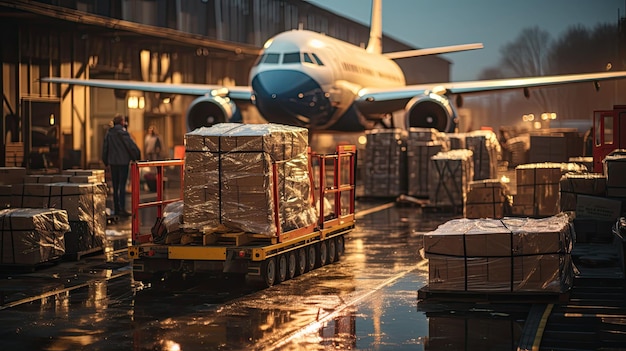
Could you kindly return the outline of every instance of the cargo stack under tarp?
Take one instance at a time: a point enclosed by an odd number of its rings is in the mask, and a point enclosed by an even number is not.
[[[308,129],[274,124],[249,124],[221,123],[208,128],[200,128],[186,134],[185,174],[184,185],[183,228],[209,232],[220,229],[258,234],[271,237],[276,235],[273,192],[275,186],[278,190],[278,211],[282,232],[311,225],[317,222],[317,212],[311,201],[311,185],[308,167]],[[274,174],[274,163],[278,174]]]
[[[424,235],[424,247],[425,257],[429,259],[429,278],[428,291],[476,293],[542,293],[559,294],[569,291],[573,282],[573,268],[571,256],[572,244],[572,234],[568,216],[561,214],[556,216],[540,219],[523,218],[485,219],[455,219],[441,225],[435,230]]]
[[[430,206],[437,207],[450,207],[457,208],[462,211],[466,196],[469,182],[473,180],[473,174],[472,151],[465,149],[457,149],[444,152],[440,152],[431,158],[431,163],[429,169],[431,181],[429,184],[429,196]]]
[[[429,168],[431,164],[431,157],[442,151],[446,151],[449,149],[447,141],[442,133],[432,128],[410,128],[407,141],[407,170],[408,174],[407,185],[408,195],[420,198],[428,198],[429,192],[429,185],[431,182],[431,176],[429,172]]]
[[[407,186],[406,155],[407,131],[399,129],[374,129],[366,131],[366,145],[364,155],[363,177],[364,191],[364,196],[369,197],[395,197],[405,193]]]
[[[66,210],[52,209],[19,208],[0,210],[1,249],[1,266],[34,266],[61,258],[65,252],[64,236],[70,229]]]

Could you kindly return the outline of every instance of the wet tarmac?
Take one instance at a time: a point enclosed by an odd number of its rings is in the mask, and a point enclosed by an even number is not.
[[[0,349],[7,350],[345,350],[517,350],[532,304],[502,304],[449,302],[427,303],[417,301],[417,291],[428,283],[428,266],[419,253],[422,246],[422,234],[457,215],[442,213],[428,213],[417,207],[400,207],[392,203],[358,201],[357,228],[346,237],[346,253],[341,260],[267,289],[247,287],[242,277],[198,276],[186,281],[169,281],[155,287],[134,281],[123,247],[128,241],[130,220],[110,226],[107,231],[110,246],[104,255],[92,255],[75,262],[62,262],[30,272],[4,272],[0,278]]]

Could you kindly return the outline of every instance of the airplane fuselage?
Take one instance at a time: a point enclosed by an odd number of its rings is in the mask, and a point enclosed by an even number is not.
[[[392,88],[405,86],[405,78],[399,66],[393,61],[380,54],[368,52],[362,48],[315,32],[303,30],[295,30],[282,33],[268,40],[257,62],[250,72],[250,80],[253,92],[253,100],[260,112],[269,122],[303,126],[313,129],[346,129],[339,126],[338,122],[350,121],[348,129],[363,129],[368,127],[365,118],[352,106],[359,92],[364,87]],[[361,123],[353,123],[356,117]]]

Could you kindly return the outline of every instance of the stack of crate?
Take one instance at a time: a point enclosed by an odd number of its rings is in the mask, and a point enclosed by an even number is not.
[[[478,130],[467,133],[465,138],[466,142],[466,148],[473,151],[474,180],[491,179],[497,178],[497,171],[498,161],[500,157],[501,150],[499,142],[495,133],[489,130]]]
[[[448,147],[447,143],[442,137],[442,133],[432,128],[409,128],[407,144],[407,170],[408,174],[407,187],[408,195],[421,198],[427,198],[429,194],[430,174],[429,170],[432,156],[442,151],[447,151]]]
[[[366,132],[366,145],[362,170],[364,189],[364,196],[369,197],[396,197],[407,192],[407,178],[406,165],[407,149],[406,145],[407,141],[407,131],[399,129],[373,129]]]
[[[560,191],[560,180],[562,175],[569,172],[581,172],[586,170],[583,166],[571,163],[535,163],[516,166],[516,173],[517,191],[513,199],[512,213],[517,216],[545,217],[554,215],[560,213],[560,203],[559,199]]]
[[[76,170],[64,170],[62,174],[52,175],[28,175],[24,177],[24,183],[12,185],[12,194],[10,208],[56,208],[66,210],[71,230],[65,235],[65,254],[78,257],[83,254],[102,250],[105,242],[106,216],[106,202],[108,190],[104,177],[104,170]]]
[[[469,182],[473,179],[472,151],[465,149],[459,149],[442,152],[440,152],[431,158],[431,163],[429,169],[431,182],[429,184],[429,201],[432,206],[437,207],[457,207],[460,209],[464,204]]]
[[[0,209],[5,208],[11,207],[12,189],[13,184],[19,184],[23,183],[26,176],[26,169],[22,167],[0,167]]]
[[[626,199],[626,150],[618,150],[607,156],[603,161],[604,173],[607,178],[607,197]]]
[[[425,255],[429,260],[429,289],[433,291],[464,292],[563,293],[571,288],[573,281],[573,269],[571,255],[573,237],[567,216],[563,214],[542,219],[521,218],[487,219],[455,219],[442,224],[435,230],[424,235],[424,247]]]
[[[506,215],[507,211],[510,206],[509,201],[509,193],[507,184],[498,179],[484,179],[470,182],[464,209],[464,216],[467,218],[502,218]]]
[[[567,173],[562,176],[560,180],[560,207],[561,211],[576,211],[578,196],[581,195],[604,197],[606,196],[606,175],[595,173]]]
[[[274,188],[278,193],[278,212],[282,231],[305,227],[317,222],[317,213],[311,201],[311,185],[308,170],[308,131],[304,128],[271,124],[251,124],[223,123],[207,128],[200,128],[185,135],[186,153],[184,188],[183,225],[187,228],[209,231],[224,227],[232,231],[240,231],[260,234],[270,237],[275,235],[277,230],[274,219]],[[278,173],[274,173],[274,164]]]

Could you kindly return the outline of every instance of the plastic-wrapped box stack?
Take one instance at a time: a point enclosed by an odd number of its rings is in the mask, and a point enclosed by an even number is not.
[[[461,208],[464,204],[469,182],[473,180],[472,150],[460,149],[438,153],[431,158],[430,171],[430,178],[432,181],[429,186],[429,200],[431,206],[438,207],[447,207],[449,206]]]
[[[2,252],[1,261],[2,265],[35,265],[61,258],[65,252],[64,236],[70,229],[66,210],[53,209],[17,208],[0,210],[1,247]]]
[[[31,183],[16,184],[12,185],[11,208],[57,208],[66,210],[71,230],[65,235],[65,255],[73,255],[101,250],[105,242],[107,185],[104,181],[104,170],[69,170],[59,175],[28,175],[24,180]]]
[[[429,169],[431,161],[431,157],[442,151],[447,151],[448,148],[447,143],[442,137],[442,133],[433,128],[410,128],[407,141],[407,170],[408,174],[407,187],[407,191],[408,195],[418,197],[428,197],[429,193],[430,174]]]
[[[554,215],[560,213],[560,202],[559,198],[560,190],[560,180],[562,175],[568,172],[579,172],[586,171],[585,167],[577,164],[569,163],[537,163],[520,165],[516,167],[516,187],[517,191],[514,197],[512,211],[513,215],[521,216],[544,217]]]
[[[506,215],[505,210],[509,207],[508,186],[498,179],[487,179],[485,180],[479,180],[470,182],[465,204],[464,209],[464,216],[467,218],[502,218]]]
[[[474,180],[491,179],[497,178],[498,174],[497,173],[498,161],[501,150],[499,142],[496,135],[493,131],[485,130],[476,130],[466,134],[465,140],[467,149],[472,150],[473,154],[474,176]]]
[[[366,132],[366,143],[364,159],[362,170],[363,174],[364,196],[369,197],[395,197],[407,192],[406,154],[407,132],[400,129],[373,129]]]
[[[466,133],[446,133],[445,136],[451,150],[464,149],[466,149]]]
[[[429,287],[430,291],[489,292],[508,292],[563,293],[571,288],[573,281],[573,269],[571,257],[572,243],[572,234],[568,216],[561,215],[540,219],[523,218],[485,219],[455,219],[442,224],[435,230],[424,235],[424,247],[425,255],[429,260]]]
[[[607,178],[607,197],[626,199],[626,150],[620,150],[605,157],[603,161],[604,173]]]
[[[603,174],[593,173],[565,173],[560,180],[560,207],[561,211],[575,211],[577,206],[577,200],[579,195],[598,196],[602,197],[606,196],[606,178]]]
[[[278,188],[280,222],[282,231],[309,226],[317,221],[317,211],[310,201],[311,187],[308,169],[308,129],[274,124],[251,124],[221,123],[208,128],[200,128],[186,134],[183,222],[183,227],[204,231],[210,231],[224,226],[230,230],[262,234],[270,237],[275,235],[273,187]],[[278,184],[274,184],[273,169],[274,161],[278,166]]]

